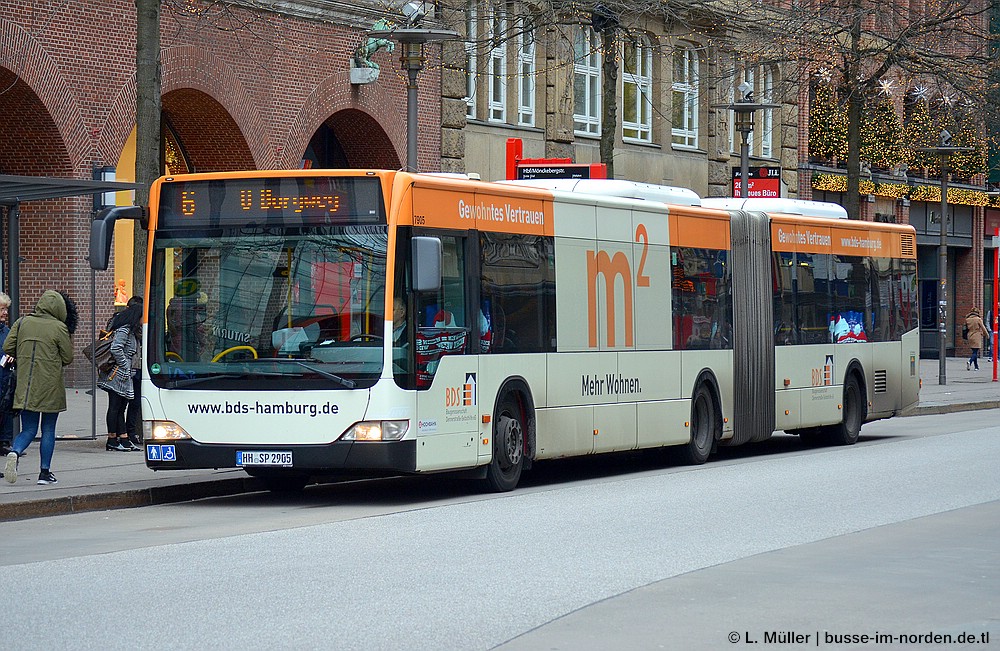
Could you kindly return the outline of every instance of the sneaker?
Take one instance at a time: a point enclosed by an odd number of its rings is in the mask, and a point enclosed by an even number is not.
[[[968,362],[967,360],[967,370],[971,370],[971,362]]]
[[[18,456],[16,452],[12,451],[7,455],[4,471],[4,478],[7,482],[12,484],[16,482],[17,478],[17,472]]]
[[[37,483],[39,485],[45,485],[56,484],[58,480],[56,478],[49,470],[43,470],[39,475]]]
[[[106,451],[131,451],[131,447],[126,447],[120,439],[113,440],[109,439],[106,443]]]

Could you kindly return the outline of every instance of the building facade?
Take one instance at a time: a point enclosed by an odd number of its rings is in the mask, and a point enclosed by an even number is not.
[[[602,126],[614,119],[613,157],[615,177],[690,188],[703,196],[731,196],[734,170],[740,167],[740,138],[729,106],[743,83],[758,101],[779,100],[780,108],[756,111],[749,144],[751,168],[777,170],[781,196],[844,203],[844,166],[809,151],[816,95],[802,83],[788,92],[799,72],[772,65],[746,64],[712,48],[710,24],[699,30],[643,18],[624,25],[614,50],[605,49],[591,15],[527,24],[513,4],[470,3],[429,17],[434,25],[456,29],[460,39],[427,46],[418,88],[418,169],[475,174],[486,180],[504,178],[508,138],[520,139],[527,158],[569,158],[578,163],[600,162]],[[313,0],[273,3],[258,0],[210,1],[179,0],[161,3],[163,165],[167,172],[303,167],[401,168],[406,158],[407,82],[396,53],[379,47],[368,51],[380,70],[370,83],[351,83],[359,47],[369,43],[366,32],[382,18],[403,19],[397,6]],[[109,170],[118,181],[133,181],[135,162],[135,62],[136,12],[133,0],[82,0],[55,6],[0,0],[0,173],[88,179]],[[111,315],[115,281],[126,280],[126,294],[142,293],[132,286],[131,224],[118,224],[113,270],[92,277],[86,259],[93,198],[81,197],[21,205],[19,286],[23,314],[47,288],[63,288],[79,299],[85,333]],[[937,245],[940,231],[933,173],[868,166],[859,217],[913,224],[918,232],[923,354],[936,354]],[[990,204],[981,177],[956,181],[949,228],[949,350],[961,354],[960,319],[972,305],[988,308],[985,293],[992,286],[990,238],[995,220],[984,219]],[[608,55],[617,58],[616,111],[610,118],[602,101]],[[70,378],[77,383],[89,378],[89,368],[75,363]],[[131,204],[129,193],[118,193],[117,204]],[[96,293],[96,310],[88,310],[91,291]]]
[[[323,167],[400,168],[406,157],[406,82],[393,55],[381,50],[371,58],[383,68],[375,83],[351,84],[355,49],[368,38],[365,32],[384,15],[374,8],[307,0],[284,4],[281,13],[265,9],[271,3],[163,2],[161,20],[162,84],[162,135],[165,169],[173,172],[276,168]],[[83,0],[52,5],[11,0],[0,0],[0,174],[92,179],[97,170],[112,170],[118,182],[134,179],[136,91],[135,67],[136,9],[133,0]],[[20,287],[22,313],[30,312],[43,290],[58,287],[76,298],[81,311],[81,333],[74,338],[78,349],[87,341],[93,323],[100,327],[111,314],[115,281],[126,280],[128,296],[142,291],[132,287],[131,231],[118,229],[113,269],[96,274],[96,315],[90,311],[91,273],[87,262],[89,227],[94,208],[92,197],[25,203],[20,206]],[[427,47],[428,67],[421,75],[418,161],[422,170],[440,169],[440,70],[437,47]],[[70,367],[70,382],[90,381],[85,361]],[[129,193],[119,193],[117,204],[131,205]]]

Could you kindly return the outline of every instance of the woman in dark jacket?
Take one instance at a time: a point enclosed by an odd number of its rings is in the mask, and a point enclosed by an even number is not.
[[[4,472],[5,480],[10,483],[16,483],[18,458],[34,439],[41,423],[40,470],[38,484],[54,484],[57,480],[49,469],[54,451],[56,423],[59,413],[66,410],[66,394],[63,369],[74,360],[71,334],[75,331],[78,319],[75,304],[63,293],[47,289],[40,298],[33,313],[17,320],[13,325],[3,345],[4,352],[15,357],[17,384],[14,400],[14,409],[20,411],[21,429],[6,460]]]
[[[0,456],[5,456],[10,452],[13,441],[13,414],[11,410],[0,411]],[[11,299],[6,293],[0,292],[0,346],[5,339],[10,330],[8,324]],[[9,377],[13,372],[4,365],[0,365],[0,391],[4,387]]]
[[[127,435],[126,408],[135,397],[135,384],[133,380],[133,360],[139,353],[142,323],[143,306],[140,300],[131,304],[112,318],[108,328],[114,333],[110,351],[116,363],[107,373],[101,373],[98,379],[98,386],[108,392],[109,401],[106,419],[108,435],[105,449],[111,451],[131,451],[141,449],[131,441]]]

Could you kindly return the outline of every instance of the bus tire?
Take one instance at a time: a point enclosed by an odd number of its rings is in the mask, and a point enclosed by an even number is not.
[[[517,394],[509,391],[498,404],[493,420],[493,443],[492,447],[493,457],[487,468],[485,481],[488,489],[494,492],[504,492],[512,490],[517,486],[524,466],[525,456],[526,415]]]
[[[852,445],[857,442],[861,428],[866,418],[865,400],[856,374],[852,373],[845,379],[843,401],[843,419],[841,423],[823,428],[823,433],[828,443],[835,445]]]
[[[245,469],[248,474],[258,480],[268,491],[278,493],[297,493],[302,491],[309,482],[311,476],[306,473],[292,470],[260,469]]]
[[[704,382],[699,384],[692,399],[691,408],[691,437],[688,443],[680,447],[679,452],[682,462],[691,465],[699,465],[705,463],[708,459],[721,431],[721,422],[714,395],[709,386]]]

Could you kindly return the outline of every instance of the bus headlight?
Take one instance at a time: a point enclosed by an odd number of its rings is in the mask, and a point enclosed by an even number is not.
[[[393,441],[400,440],[409,429],[409,420],[384,420],[382,421],[364,421],[355,424],[341,436],[339,440],[352,441]]]
[[[153,420],[155,421],[143,421],[144,440],[166,440],[189,439],[192,437],[185,430],[173,421]]]

